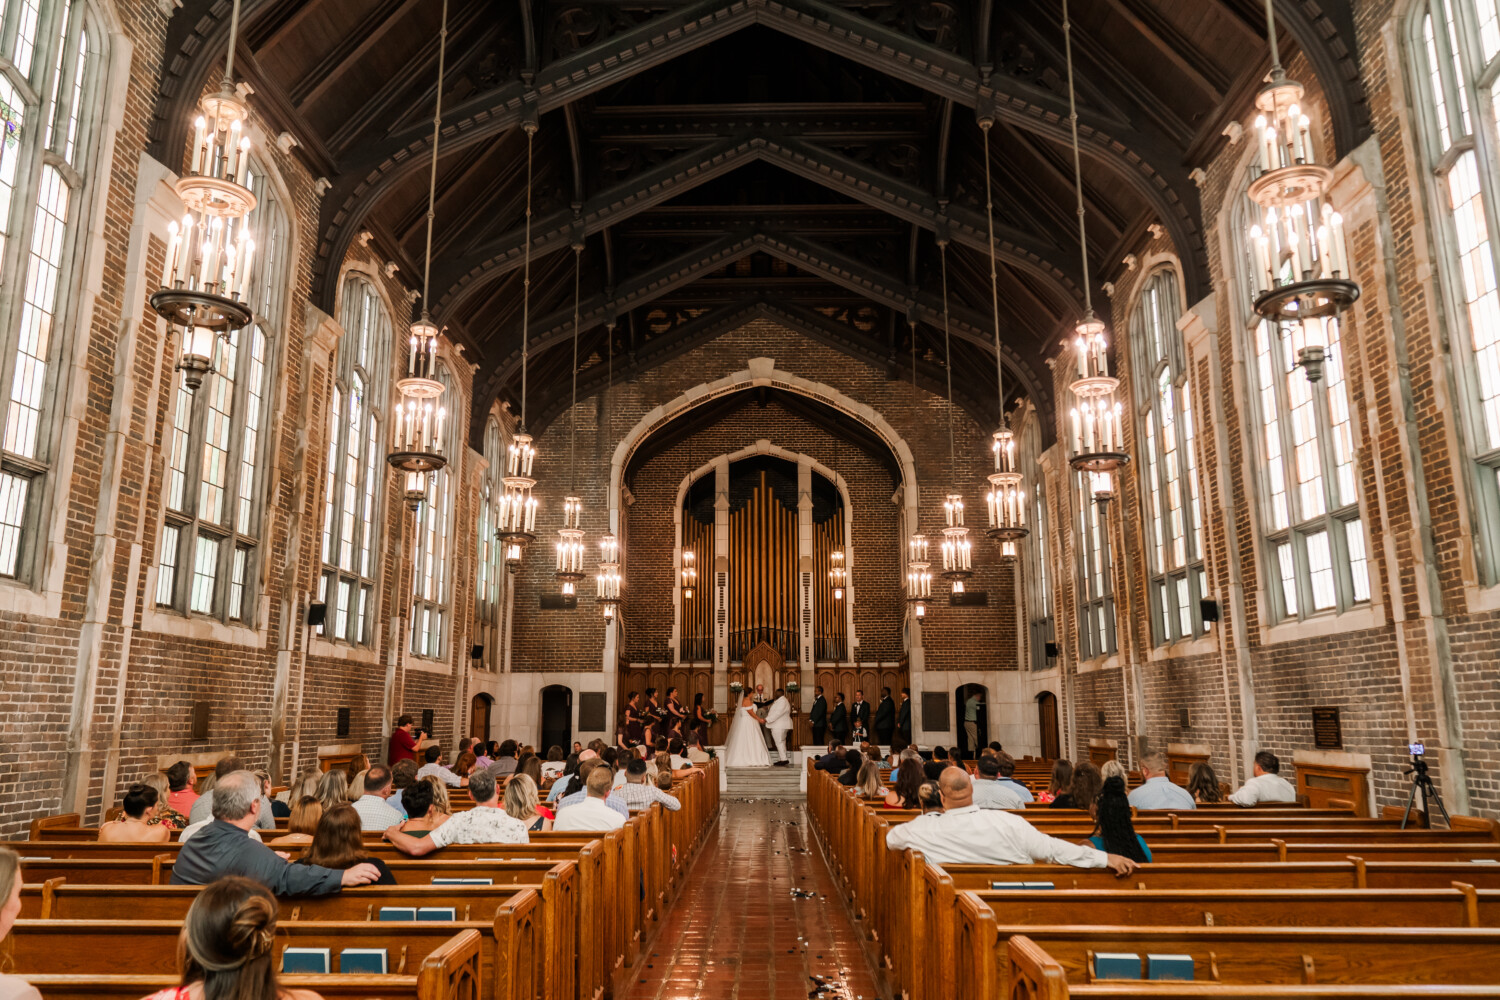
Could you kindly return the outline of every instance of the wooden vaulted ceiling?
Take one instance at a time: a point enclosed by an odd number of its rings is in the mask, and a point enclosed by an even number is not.
[[[941,267],[946,256],[954,395],[987,424],[997,411],[982,117],[994,120],[988,138],[993,180],[999,323],[1009,396],[1028,394],[1045,411],[1053,405],[1043,363],[1083,306],[1059,0],[651,0],[584,3],[543,0],[450,0],[431,309],[476,362],[476,420],[496,395],[518,406],[528,140],[522,124],[534,121],[528,419],[536,430],[566,408],[571,387],[574,283],[580,293],[580,393],[655,365],[756,316],[770,316],[844,352],[886,367],[891,376],[945,384]],[[314,298],[331,311],[339,260],[364,233],[415,287],[421,280],[440,0],[245,0],[235,62],[271,128],[291,133],[308,168],[329,182],[322,202]],[[1161,223],[1179,249],[1191,298],[1209,291],[1193,169],[1217,152],[1224,123],[1243,114],[1268,65],[1261,0],[1071,0],[1094,298],[1148,225]],[[1284,44],[1305,51],[1327,96],[1341,153],[1368,133],[1347,2],[1275,0]],[[229,0],[186,0],[172,20],[153,136],[157,156],[181,160],[190,105],[225,52]]]

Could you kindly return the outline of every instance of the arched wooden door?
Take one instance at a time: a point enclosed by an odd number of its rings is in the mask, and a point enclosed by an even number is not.
[[[1043,691],[1037,697],[1039,717],[1040,748],[1041,756],[1052,761],[1061,756],[1057,704],[1057,697],[1051,692]]]
[[[469,730],[469,736],[485,741],[490,739],[490,731],[493,700],[488,694],[475,694],[471,702],[471,720]]]

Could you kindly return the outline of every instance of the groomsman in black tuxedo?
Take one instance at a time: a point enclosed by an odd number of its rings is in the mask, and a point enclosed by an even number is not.
[[[844,695],[840,692],[835,692],[835,704],[830,721],[833,739],[840,744],[848,743],[850,729],[848,711],[844,703]]]
[[[896,715],[894,702],[891,697],[891,691],[889,687],[884,687],[882,691],[881,699],[875,710],[873,722],[873,728],[877,743],[883,746],[890,746],[895,727]]]
[[[897,712],[895,737],[903,747],[909,745],[912,740],[911,712],[910,693],[909,688],[903,688],[901,692],[901,699]]]
[[[822,685],[815,686],[815,699],[809,714],[813,744],[824,745],[828,726],[828,707]]]
[[[864,701],[862,691],[856,690],[854,696],[854,701],[850,711],[851,720],[856,728],[861,729],[866,735],[866,740],[870,731],[871,711],[869,703]]]

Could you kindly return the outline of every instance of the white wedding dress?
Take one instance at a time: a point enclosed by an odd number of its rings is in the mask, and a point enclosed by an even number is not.
[[[725,767],[769,767],[771,762],[754,704],[738,708],[731,723],[725,746]]]

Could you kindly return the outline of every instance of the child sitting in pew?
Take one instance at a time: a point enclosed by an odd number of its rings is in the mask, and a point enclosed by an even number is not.
[[[234,997],[238,1000],[322,1000],[319,994],[311,991],[279,988],[273,957],[277,909],[275,898],[261,885],[244,877],[228,876],[206,886],[192,903],[185,918],[180,949],[182,984],[152,995],[144,1000],[202,1000],[206,996]]]

